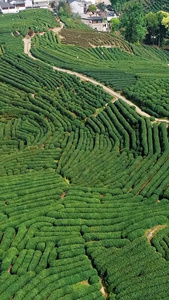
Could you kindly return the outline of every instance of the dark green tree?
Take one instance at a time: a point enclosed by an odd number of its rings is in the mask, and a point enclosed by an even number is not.
[[[159,28],[158,41],[158,45],[159,47],[163,44],[164,38],[165,37],[168,30],[168,25],[169,13],[161,11],[158,11],[157,13],[159,21]]]
[[[119,18],[112,18],[110,22],[110,27],[112,32],[114,32],[118,30],[119,30],[120,22]]]
[[[59,4],[58,11],[58,15],[60,16],[64,16],[69,17],[71,14],[71,10],[69,4],[64,1],[60,1]]]
[[[146,33],[145,20],[144,21],[143,7],[140,1],[139,2],[134,0],[133,0],[131,1],[130,1],[125,4],[120,17],[120,21],[121,31],[125,39],[129,42],[133,43],[137,43],[141,41],[144,37]]]
[[[110,0],[111,4],[114,9],[116,9],[117,12],[121,12],[122,9],[124,4],[127,3],[125,2],[129,0]]]
[[[93,13],[97,10],[97,8],[94,4],[90,4],[92,5],[89,5],[88,11],[90,12],[94,12]]]
[[[159,17],[157,13],[149,12],[150,13],[146,14],[145,19],[147,31],[146,39],[147,43],[151,44],[152,43],[154,44],[157,40],[158,34],[159,36],[160,26],[160,22],[161,24]]]
[[[105,11],[106,7],[107,6],[103,3],[105,2],[102,2],[98,4],[97,7],[100,11]]]

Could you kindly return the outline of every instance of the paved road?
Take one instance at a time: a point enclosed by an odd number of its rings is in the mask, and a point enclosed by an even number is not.
[[[83,80],[88,81],[94,84],[95,85],[100,85],[105,91],[111,95],[116,97],[113,102],[117,101],[118,98],[122,99],[125,102],[130,106],[134,106],[136,110],[136,111],[139,115],[147,117],[151,117],[150,115],[140,109],[140,108],[125,97],[121,95],[121,94],[114,91],[111,88],[107,87],[99,82],[89,77],[84,75],[70,70],[57,67],[53,66],[53,69],[56,70],[63,72],[65,72],[72,75],[76,75],[78,77]],[[30,53],[31,45],[31,38],[25,38],[23,39],[24,45],[24,52],[31,58],[35,60],[37,59]],[[169,124],[169,120],[163,119],[155,118],[155,121],[158,122],[165,122]],[[56,31],[58,32],[63,28],[63,24],[61,21],[61,27]]]

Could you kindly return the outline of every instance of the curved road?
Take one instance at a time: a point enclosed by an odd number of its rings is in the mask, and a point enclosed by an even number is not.
[[[65,72],[69,74],[74,75],[78,77],[83,80],[88,81],[94,84],[94,85],[98,85],[102,87],[105,91],[111,95],[116,97],[112,102],[118,101],[117,100],[118,98],[122,100],[128,104],[130,106],[134,106],[136,110],[137,113],[142,116],[149,117],[149,118],[152,116],[143,111],[136,105],[129,100],[127,99],[119,93],[116,92],[112,89],[89,77],[79,73],[70,70],[57,67],[53,66],[53,69],[58,71]],[[27,38],[26,37],[23,39],[24,45],[24,53],[28,55],[31,58],[35,60],[38,60],[30,53],[31,45],[31,37]],[[169,124],[169,120],[163,119],[155,118],[155,121],[158,122],[165,122]],[[61,21],[60,23],[61,25],[62,26],[57,29],[57,32],[61,31],[64,25]],[[55,31],[53,32],[56,32],[56,28]]]

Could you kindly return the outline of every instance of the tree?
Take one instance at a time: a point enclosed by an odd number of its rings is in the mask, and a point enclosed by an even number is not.
[[[71,14],[71,10],[69,4],[68,4],[64,1],[60,1],[59,4],[58,11],[59,11],[58,15],[61,16],[61,15],[64,16],[69,17]]]
[[[165,18],[167,15],[167,13],[162,11],[158,11],[160,12],[157,12],[158,17],[160,26],[159,27],[158,42],[158,44],[159,48],[162,44],[167,31],[167,27],[166,25],[168,24],[165,24],[165,20],[166,22]]]
[[[119,18],[112,18],[110,21],[110,27],[112,32],[114,32],[118,30],[119,30],[120,22]]]
[[[169,13],[167,12],[161,11],[158,13],[161,13],[163,18],[162,17],[162,21],[161,24],[162,22],[162,26],[163,24],[168,31],[169,29]]]
[[[100,11],[105,11],[106,7],[107,6],[103,3],[105,2],[102,2],[98,4],[97,7]]]
[[[116,9],[117,12],[121,12],[122,9],[124,4],[127,0],[110,0],[111,4],[114,9]]]
[[[144,37],[146,33],[145,20],[144,21],[143,7],[141,3],[135,0],[131,0],[133,1],[130,1],[125,4],[120,17],[120,23],[121,31],[123,35],[127,41],[133,43],[137,43],[141,41]]]
[[[97,9],[95,5],[94,4],[91,4],[90,6],[89,4],[88,11],[94,13]]]
[[[153,45],[156,40],[157,45],[160,47],[162,44],[167,31],[169,26],[169,13],[161,11],[160,11],[156,13],[149,12],[145,17],[145,20],[148,34],[147,35],[147,39],[148,43],[151,43],[153,40]]]
[[[156,13],[149,12],[145,17],[146,26],[147,30],[147,42],[149,43],[153,42],[154,45],[155,40],[156,40],[159,33],[160,26],[160,22],[158,14]]]

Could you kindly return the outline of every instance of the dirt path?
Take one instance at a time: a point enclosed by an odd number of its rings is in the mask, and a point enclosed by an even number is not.
[[[154,237],[157,232],[167,227],[169,225],[165,224],[163,225],[158,225],[151,229],[148,229],[146,232],[147,239],[150,244],[151,239]]]
[[[32,37],[27,36],[22,40],[24,43],[24,53],[31,57],[32,59],[36,60],[36,58],[32,56],[31,52],[30,54],[31,44],[31,39],[34,35],[35,37],[35,33]],[[51,29],[48,30],[50,31],[54,31],[52,32],[57,33],[61,31],[64,25],[63,22],[60,21],[60,25],[62,26],[58,27],[55,27]],[[36,34],[43,35],[45,34],[45,32],[40,32],[42,33],[38,33]]]
[[[102,280],[100,277],[100,281],[101,287],[100,292],[101,292],[103,297],[106,298],[107,298],[108,295],[104,286],[103,285]]]
[[[139,115],[144,116],[149,118],[152,116],[147,113],[143,111],[136,105],[125,97],[121,95],[122,94],[116,92],[112,89],[91,78],[82,74],[66,69],[61,68],[54,66],[53,65],[53,70],[55,70],[68,73],[68,74],[77,76],[78,77],[82,80],[84,80],[88,82],[90,82],[97,86],[98,85],[102,87],[106,92],[114,97],[116,97],[112,100],[111,101],[112,103],[120,99],[122,100],[130,106],[134,106],[136,110],[136,111]],[[29,38],[25,38],[23,39],[24,45],[24,53],[28,55],[31,58],[35,60],[38,60],[30,53],[31,45],[31,37]],[[169,124],[169,120],[163,119],[155,118],[155,121],[158,122],[165,122]],[[61,25],[62,26],[58,28],[57,32],[61,31],[64,25],[61,21],[60,23]]]
[[[24,53],[30,56],[31,52],[30,54],[31,44],[31,37],[27,38],[26,37],[23,39],[22,40],[24,43]]]
[[[51,29],[49,29],[49,31],[53,31],[54,33],[58,33],[59,32],[63,29],[64,23],[60,21],[60,23],[61,27],[55,27]]]

